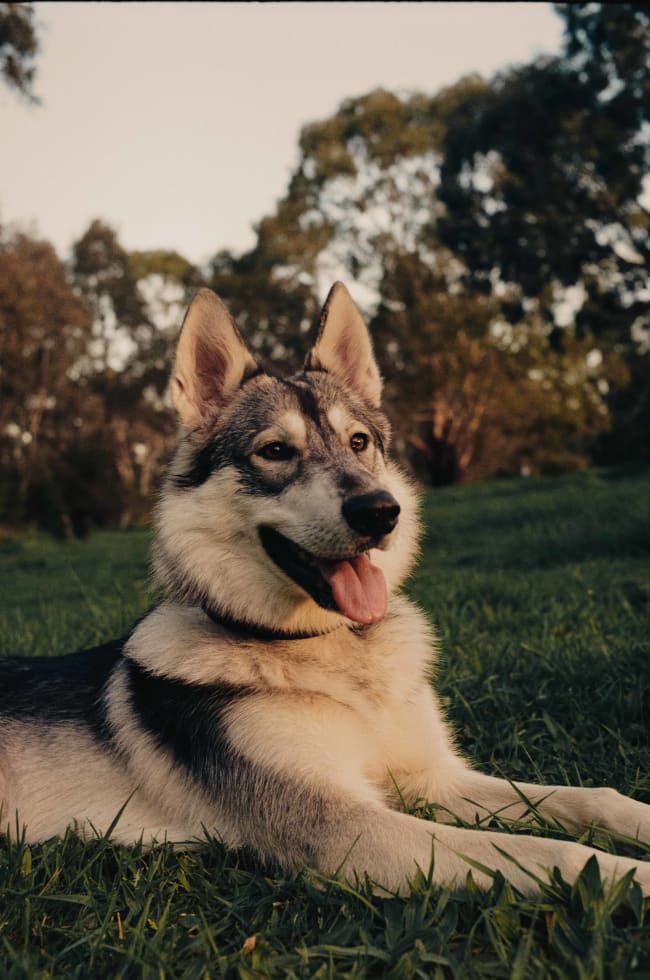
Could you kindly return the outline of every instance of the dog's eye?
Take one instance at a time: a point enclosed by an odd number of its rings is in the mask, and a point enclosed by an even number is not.
[[[274,441],[263,446],[257,451],[257,455],[268,461],[286,461],[291,459],[295,454],[295,448],[284,442],[278,441]]]
[[[366,450],[369,444],[369,437],[367,434],[359,432],[351,436],[350,441],[350,446],[354,453],[360,453]]]

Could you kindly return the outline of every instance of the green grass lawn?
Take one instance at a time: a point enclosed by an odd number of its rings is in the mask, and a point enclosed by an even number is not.
[[[457,894],[435,889],[422,877],[408,900],[374,898],[363,883],[357,888],[319,880],[308,872],[289,878],[271,877],[248,853],[228,854],[214,841],[202,853],[178,854],[164,848],[147,855],[99,841],[84,845],[70,834],[64,841],[29,847],[0,842],[0,977],[285,977],[650,977],[650,908],[645,911],[638,887],[627,882],[604,893],[592,867],[572,889],[557,878],[538,901],[523,900],[499,877],[486,895],[469,886]],[[650,803],[650,470],[593,471],[545,481],[495,482],[428,493],[425,500],[423,558],[408,590],[437,623],[441,649],[437,683],[462,746],[482,768],[516,778],[612,786]],[[97,533],[89,541],[60,544],[39,536],[0,539],[0,643],[4,653],[55,655],[118,635],[149,605],[147,531]]]

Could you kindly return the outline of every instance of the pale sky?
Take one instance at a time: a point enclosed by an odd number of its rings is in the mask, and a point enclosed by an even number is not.
[[[562,23],[548,3],[329,2],[268,3],[49,3],[36,3],[42,46],[35,89],[43,104],[33,108],[4,86],[0,88],[0,224],[17,224],[52,241],[63,258],[94,216],[115,226],[126,249],[175,248],[193,262],[203,262],[223,246],[240,251],[254,244],[253,226],[282,197],[296,160],[300,126],[332,115],[342,100],[382,86],[394,91],[432,93],[472,71],[488,76],[500,68],[559,50]]]

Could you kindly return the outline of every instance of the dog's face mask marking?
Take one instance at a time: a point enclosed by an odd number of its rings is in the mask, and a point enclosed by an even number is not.
[[[268,602],[274,603],[274,589],[303,607],[307,596],[322,609],[365,624],[380,620],[386,612],[388,588],[378,555],[391,550],[400,516],[404,483],[385,458],[390,435],[387,419],[380,410],[381,380],[366,327],[345,287],[338,283],[331,291],[321,316],[317,337],[301,372],[284,380],[260,372],[224,305],[208,290],[201,291],[188,310],[179,341],[172,383],[173,398],[185,432],[169,484],[185,496],[188,513],[200,501],[201,522],[209,521],[209,501],[214,501],[215,525],[204,530],[214,542],[214,554],[235,567],[253,558],[265,568],[266,581],[272,584]],[[160,548],[158,567],[165,582],[173,583],[176,558],[173,547]],[[236,507],[218,519],[220,490],[236,501]],[[209,584],[201,582],[198,594],[210,593]]]
[[[260,540],[267,554],[280,569],[307,592],[323,608],[341,612],[354,622],[367,623],[381,619],[386,612],[387,592],[384,576],[367,555],[370,549],[386,547],[398,520],[399,504],[382,483],[386,473],[383,448],[388,434],[377,410],[358,405],[347,411],[336,405],[336,411],[326,411],[332,397],[342,397],[336,392],[328,394],[326,380],[317,375],[293,382],[297,386],[313,386],[315,403],[319,406],[318,417],[305,418],[305,438],[302,445],[287,440],[266,442],[262,436],[260,450],[251,457],[258,476],[252,492],[256,493],[260,482],[274,478],[281,482],[279,491],[267,500],[267,512],[258,526]],[[329,414],[340,423],[335,426],[326,420]]]

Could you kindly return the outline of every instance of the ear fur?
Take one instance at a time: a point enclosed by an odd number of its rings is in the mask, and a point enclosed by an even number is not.
[[[182,324],[171,381],[173,403],[185,428],[189,430],[198,426],[226,403],[246,377],[257,370],[257,365],[245,344],[227,308],[218,296],[208,288],[201,288],[190,304]]]
[[[315,342],[305,361],[304,370],[322,370],[330,372],[343,380],[375,407],[380,406],[382,381],[374,356],[369,333],[360,313],[343,283],[337,281],[331,288],[320,315],[319,327]]]

